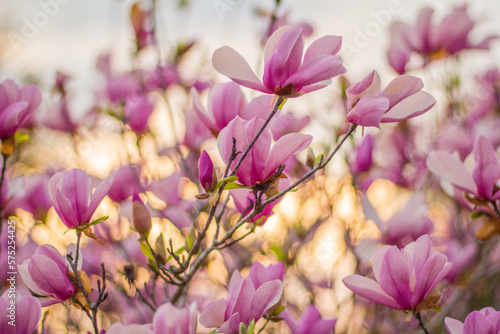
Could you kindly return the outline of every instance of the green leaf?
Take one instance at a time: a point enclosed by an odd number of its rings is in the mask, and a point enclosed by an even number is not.
[[[273,312],[272,317],[278,316],[281,312],[285,310],[285,306],[283,305],[281,305],[277,310]]]
[[[140,242],[140,248],[143,254],[149,259],[153,261],[155,261],[155,259],[148,245],[144,242]]]
[[[183,246],[179,248],[179,249],[173,252],[177,255],[178,255],[182,254],[185,250],[185,247]],[[167,258],[167,262],[172,259],[173,259],[173,256],[171,255]]]
[[[482,211],[476,211],[472,213],[470,217],[472,218],[470,219],[476,219],[482,216],[485,213]]]
[[[255,320],[254,318],[250,324],[249,323],[248,330],[248,334],[253,334],[255,326]]]
[[[96,225],[108,219],[110,217],[108,216],[104,216],[102,217],[101,217],[93,221],[88,224],[85,225],[90,226]]]
[[[316,158],[315,165],[319,164],[323,159],[323,155],[324,156],[322,152],[321,154],[319,154]]]
[[[239,328],[239,334],[249,334],[249,333],[244,323],[242,322],[241,321]]]
[[[15,136],[16,141],[18,144],[21,143],[29,141],[30,138],[29,134],[24,133],[16,132],[14,136]]]
[[[226,185],[224,189],[228,190],[233,189],[238,189],[243,188],[250,189],[251,187],[243,185],[238,183],[232,182],[231,182],[227,184]]]

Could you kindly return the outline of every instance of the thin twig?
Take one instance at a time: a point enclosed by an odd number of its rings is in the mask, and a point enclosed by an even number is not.
[[[425,325],[422,320],[421,314],[419,313],[413,315],[417,318],[417,319],[419,322],[419,327],[423,330],[425,334],[430,334],[428,330],[426,329]]]

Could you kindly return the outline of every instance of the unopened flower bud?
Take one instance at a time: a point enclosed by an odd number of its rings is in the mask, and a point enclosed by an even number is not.
[[[1,145],[1,151],[3,155],[8,156],[12,155],[16,146],[16,141],[15,136],[10,136],[3,139],[2,138]]]
[[[208,192],[215,190],[217,183],[218,179],[217,178],[217,174],[212,162],[208,153],[204,150],[201,154],[199,162],[199,177],[201,186]]]
[[[359,173],[367,171],[371,168],[372,164],[372,152],[374,148],[374,138],[370,135],[366,135],[362,143],[358,146],[357,151],[356,158],[352,166],[353,173]]]
[[[133,196],[133,202],[132,211],[133,221],[133,225],[136,231],[141,235],[146,234],[150,231],[152,226],[150,213],[136,192]]]

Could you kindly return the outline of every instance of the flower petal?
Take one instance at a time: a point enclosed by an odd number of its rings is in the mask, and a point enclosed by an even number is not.
[[[393,246],[388,249],[381,263],[380,276],[380,285],[385,292],[396,300],[399,305],[405,310],[412,310],[411,300],[412,296],[410,285],[410,280],[411,268],[408,267],[408,264],[401,252],[397,247]]]
[[[418,116],[426,112],[431,108],[432,108],[437,101],[429,93],[422,91],[420,91],[404,99],[392,107],[390,107],[389,111],[383,116],[381,122],[396,122],[404,120]]]
[[[496,154],[495,150],[487,138],[479,134],[475,141],[473,150],[475,163],[472,175],[477,186],[477,195],[482,198],[488,200],[492,200],[493,190],[500,177],[500,163]]]
[[[445,324],[447,331],[448,329],[449,334],[463,334],[463,323],[455,319],[448,317],[446,317],[445,320]]]
[[[373,70],[372,72],[356,84],[351,86],[346,90],[347,102],[347,106],[350,111],[362,97],[368,95],[379,95],[381,84],[380,76],[377,71]]]
[[[85,222],[89,222],[92,216],[103,199],[107,194],[113,183],[115,175],[115,173],[112,173],[98,185],[91,198],[90,203],[85,216]]]
[[[200,315],[199,321],[201,325],[207,328],[220,327],[225,321],[226,304],[225,300],[221,299],[211,303]]]
[[[272,280],[274,281],[269,281],[263,284],[256,290],[254,295],[251,301],[250,311],[250,315],[248,319],[249,322],[254,318],[256,322],[268,312],[270,308],[277,304],[280,300],[283,292],[283,283],[279,280]]]
[[[464,322],[463,332],[467,334],[478,333],[490,334],[494,334],[494,328],[492,324],[485,315],[477,311],[472,311],[466,318]]]
[[[406,98],[420,91],[424,86],[423,81],[419,78],[409,75],[401,75],[390,82],[387,86],[383,91],[381,95],[389,99],[390,103],[389,109]]]
[[[280,165],[284,163],[289,157],[301,151],[310,145],[311,141],[312,143],[313,136],[299,133],[292,133],[283,136],[276,142],[271,150],[264,173],[264,179],[272,175]]]
[[[359,275],[351,275],[343,279],[343,283],[352,291],[357,294],[371,301],[396,309],[401,309],[401,306],[381,288],[380,284],[369,278]]]
[[[304,65],[316,57],[324,55],[336,55],[340,50],[342,43],[342,36],[326,35],[316,40],[310,45],[305,53],[303,63]]]
[[[384,114],[387,110],[389,103],[388,99],[386,98],[373,95],[368,95],[362,97],[357,103],[354,108],[350,110],[346,117],[346,119],[348,122],[362,126],[372,126],[380,128],[380,123]]]
[[[428,156],[426,162],[428,169],[433,173],[445,180],[452,183],[463,190],[473,193],[478,191],[472,176],[461,162],[454,156],[444,151],[433,151]]]
[[[212,59],[212,63],[216,71],[228,77],[237,83],[246,87],[266,93],[274,93],[266,88],[257,77],[243,57],[233,49],[227,46],[224,46],[214,51]]]
[[[302,90],[301,88],[327,80],[346,72],[346,70],[342,65],[342,59],[338,56],[325,55],[316,57],[303,66],[289,77],[282,86],[286,86],[292,84],[295,92]]]

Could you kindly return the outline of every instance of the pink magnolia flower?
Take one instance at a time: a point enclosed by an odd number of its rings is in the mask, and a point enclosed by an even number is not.
[[[26,85],[21,88],[12,80],[6,80],[0,84],[0,139],[2,139],[12,135],[20,128],[24,126],[31,118],[34,110],[41,104],[42,96],[40,89],[34,85]]]
[[[351,275],[343,279],[344,284],[355,293],[374,302],[400,310],[414,310],[428,295],[435,286],[451,269],[451,263],[447,262],[446,255],[431,252],[431,242],[427,234],[401,249],[395,246],[383,246],[376,251],[373,258],[373,270],[376,281],[360,275]]]
[[[182,144],[194,150],[199,151],[202,144],[205,140],[213,137],[209,129],[201,120],[197,112],[193,109],[190,109],[185,112],[185,124],[186,128],[184,138]]]
[[[124,123],[128,125],[134,132],[138,133],[142,133],[148,131],[148,120],[153,111],[154,107],[153,103],[150,102],[147,95],[139,94],[129,96],[125,99],[124,112]]]
[[[315,305],[311,304],[303,313],[298,321],[291,313],[286,310],[282,313],[285,321],[289,327],[292,334],[309,334],[307,333],[324,334],[333,333],[337,319],[323,319]]]
[[[255,262],[251,267],[248,277],[251,279],[254,284],[254,287],[257,289],[265,283],[271,281],[275,280],[279,280],[283,282],[285,274],[285,268],[283,263],[279,262],[275,264],[272,264],[266,267],[259,262]]]
[[[448,261],[452,263],[452,268],[445,277],[446,280],[453,282],[457,280],[462,274],[466,268],[472,264],[477,252],[477,246],[475,242],[472,242],[464,246],[454,239],[447,240],[447,247],[445,253],[448,259]]]
[[[123,201],[131,196],[135,193],[143,192],[147,189],[147,185],[141,178],[141,165],[127,165],[119,168],[114,174],[114,179],[112,184],[107,194],[112,201],[119,202]]]
[[[49,197],[48,188],[50,177],[44,173],[27,177],[19,177],[9,180],[9,192],[12,195],[8,195],[9,199],[5,208],[4,209],[6,213],[13,214],[16,209],[22,209],[32,214],[35,219],[44,219],[46,216],[48,211],[52,205],[52,203]]]
[[[195,334],[197,325],[197,314],[196,303],[191,304],[189,307],[178,308],[167,302],[158,308],[155,314],[153,322],[155,334],[168,334],[172,333],[187,334]]]
[[[92,195],[92,185],[90,177],[82,170],[78,169],[75,169],[64,172],[58,172],[50,179],[49,186],[49,194],[55,210],[65,225],[69,228],[74,228],[90,222],[92,216],[100,203],[106,195],[110,188],[113,182],[114,174],[112,174],[98,185],[94,193]]]
[[[255,194],[251,191],[247,189],[231,189],[230,193],[236,208],[240,214],[248,215],[252,208],[252,205],[256,202]],[[256,223],[261,226],[267,221],[267,218],[273,214],[273,207],[280,201],[275,201],[265,206],[261,213],[256,214],[256,215],[247,221],[250,222]],[[281,181],[279,187],[282,183]]]
[[[374,149],[375,142],[374,141],[374,137],[368,134],[364,138],[362,142],[357,146],[356,151],[356,157],[354,161],[351,165],[351,169],[352,173],[356,174],[368,171],[372,165],[372,153]]]
[[[393,23],[390,29],[391,33],[391,44],[388,53],[389,63],[400,74],[404,73],[407,69],[407,65],[413,53],[417,53],[423,56],[424,60],[424,67],[429,61],[440,59],[467,49],[488,49],[490,42],[497,36],[491,36],[478,43],[470,42],[469,35],[475,24],[468,16],[466,10],[466,6],[457,7],[437,25],[432,22],[432,17],[435,11],[430,8],[424,8],[420,13],[414,27],[402,22],[397,22]]]
[[[196,89],[192,88],[191,91],[194,109],[202,122],[206,125],[215,136],[237,116],[241,116],[246,104],[245,98],[239,85],[233,82],[229,82],[227,83],[219,84],[212,87],[208,99],[208,110],[206,110],[202,103],[199,95]]]
[[[455,319],[448,317],[445,318],[445,325],[449,334],[498,334],[500,331],[500,311],[496,311],[491,307],[487,307],[477,311],[473,311],[468,315],[463,323]]]
[[[312,142],[312,136],[298,133],[288,134],[282,137],[275,143],[271,149],[272,136],[270,128],[266,128],[253,146],[238,170],[236,174],[239,183],[249,186],[253,186],[258,182],[262,184],[291,156],[306,148]],[[227,164],[231,155],[233,146],[233,137],[236,141],[236,151],[244,152],[257,131],[262,127],[264,120],[257,116],[250,121],[246,121],[237,116],[219,135],[218,145],[223,161]],[[237,164],[234,160],[230,168]]]
[[[459,189],[475,196],[479,199],[487,201],[494,201],[500,198],[500,162],[494,148],[488,140],[484,136],[480,135],[475,139],[473,150],[474,160],[474,166],[472,175],[467,169],[455,156],[447,152],[441,151],[434,151],[430,153],[427,159],[427,166],[430,171],[443,179],[451,183]]]
[[[218,327],[218,332],[228,334],[239,333],[239,329],[240,323],[244,323],[247,327],[254,319],[256,323],[261,318],[274,306],[280,302],[283,290],[283,284],[281,280],[277,279],[261,282],[260,286],[249,277],[245,278],[241,277],[239,271],[235,271],[232,276],[229,286],[229,295],[226,300],[222,299],[212,303],[200,314],[200,324],[208,328]],[[270,269],[274,271],[275,267]]]
[[[47,245],[42,245],[37,248],[34,255],[29,259],[25,260],[18,268],[20,274],[26,286],[32,291],[38,295],[46,297],[40,300],[42,306],[48,306],[57,303],[63,302],[71,297],[76,293],[76,289],[71,282],[68,276],[67,264],[65,260],[54,247]]]
[[[381,122],[397,122],[418,116],[428,111],[437,101],[428,93],[420,90],[424,87],[422,80],[413,76],[405,75],[400,76],[390,82],[388,86],[381,92],[381,82],[378,73],[374,70],[360,82],[346,89],[348,114],[346,118],[348,122],[364,126],[374,126],[379,128]]]
[[[285,26],[276,30],[266,43],[264,55],[264,74],[262,82],[257,77],[243,57],[233,49],[227,46],[221,47],[214,52],[212,60],[213,65],[216,70],[239,84],[265,93],[283,96],[297,96],[320,89],[330,84],[333,77],[345,73],[345,69],[342,65],[342,59],[337,54],[341,46],[341,36],[325,36],[313,42],[306,52],[302,60],[304,44],[303,35],[303,28],[299,26]]]
[[[29,334],[35,331],[41,318],[41,306],[39,302],[35,297],[28,295],[16,295],[15,300],[15,304],[11,304],[12,298],[11,300],[8,296],[6,291],[0,299],[0,326],[3,334]],[[15,326],[9,324],[10,320],[15,320]]]

